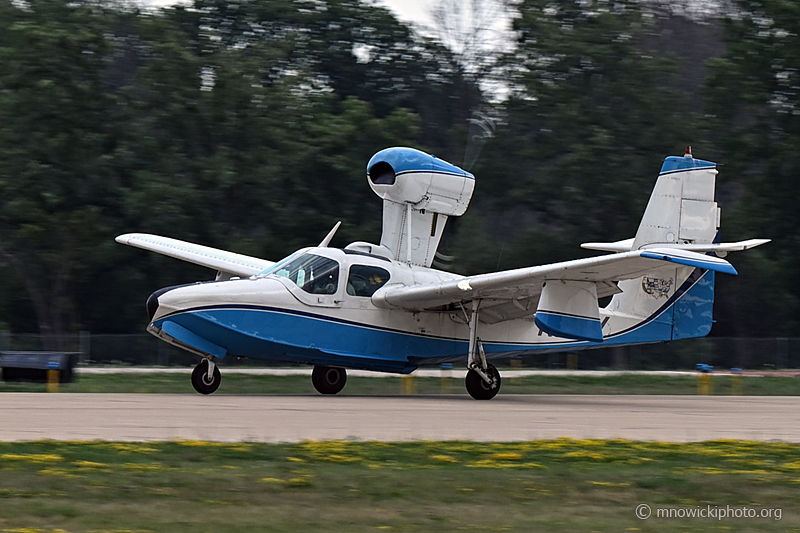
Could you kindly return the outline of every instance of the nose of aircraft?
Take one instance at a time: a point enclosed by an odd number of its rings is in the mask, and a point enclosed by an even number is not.
[[[152,293],[148,298],[146,302],[146,307],[148,315],[152,322],[159,305],[158,298],[162,295],[169,291],[181,287],[188,285],[177,285],[162,288]]]
[[[166,287],[153,292],[148,298],[146,304],[147,312],[151,322],[164,315],[192,308],[233,304],[254,305],[260,305],[266,302],[278,306],[290,304],[296,301],[284,284],[277,280],[268,278],[255,280],[235,280],[215,282],[195,283]]]
[[[152,320],[154,316],[158,306],[158,302],[157,298],[161,291],[156,291],[151,294],[148,298],[146,302],[146,308],[149,319]]]

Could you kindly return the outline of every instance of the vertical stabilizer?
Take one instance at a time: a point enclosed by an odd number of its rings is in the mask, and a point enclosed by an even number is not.
[[[703,243],[711,243],[715,237],[719,226],[719,210],[714,200],[715,180],[717,172],[715,163],[694,158],[688,153],[686,157],[668,157],[664,162],[633,243],[632,249],[638,249],[650,244]]]
[[[618,285],[622,292],[615,295],[604,311],[609,317],[603,332],[606,337],[625,334],[629,343],[633,335],[645,333],[641,326],[646,324],[648,342],[706,335],[711,330],[714,293],[714,274],[699,268],[671,265],[650,272],[641,278],[621,281]],[[631,247],[634,251],[653,244],[708,244],[713,242],[718,233],[720,214],[715,198],[716,163],[693,158],[688,148],[685,157],[666,157]]]

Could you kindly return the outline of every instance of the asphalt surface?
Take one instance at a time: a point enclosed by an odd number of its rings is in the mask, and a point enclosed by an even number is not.
[[[698,376],[698,371],[669,371],[615,370],[569,370],[565,369],[551,370],[517,370],[499,369],[503,378],[535,376],[582,377],[603,377],[627,375],[673,376]],[[108,367],[76,367],[75,374],[84,375],[135,374],[150,374],[157,373],[190,375],[194,367],[142,367],[138,366],[128,367],[110,366]],[[312,366],[290,368],[220,367],[223,374],[268,375],[273,376],[305,375],[312,376]],[[754,377],[762,376],[783,377],[794,377],[800,375],[800,370],[768,371],[751,371],[735,372],[720,370],[713,372],[714,376],[740,375]],[[449,370],[427,368],[417,369],[412,374],[417,377],[448,377],[464,379],[468,370],[457,367]],[[399,378],[401,374],[347,369],[347,375],[353,377],[388,378]]]
[[[0,396],[0,441],[20,441],[44,439],[70,440],[154,441],[179,438],[218,441],[295,442],[307,439],[347,439],[392,441],[419,440],[515,441],[564,437],[580,438],[617,438],[681,442],[720,439],[800,442],[800,397],[631,396],[587,395],[501,395],[490,401],[476,401],[465,395],[376,397],[179,395],[139,394],[59,394],[5,393]]]
[[[503,378],[535,376],[603,377],[625,375],[691,376],[698,376],[697,371],[624,371],[590,370],[516,370],[500,369]],[[138,374],[177,374],[190,375],[194,367],[135,367],[75,367],[75,373],[81,375]],[[300,375],[311,376],[313,367],[308,366],[289,368],[228,367],[221,367],[221,373],[226,374],[236,374],[270,376],[281,376]],[[425,368],[415,370],[412,375],[418,377],[449,377],[463,379],[467,373],[466,368],[456,368],[444,370],[440,369]],[[350,377],[389,378],[399,378],[402,374],[348,369],[346,374]],[[717,372],[713,375],[729,375],[724,372]]]

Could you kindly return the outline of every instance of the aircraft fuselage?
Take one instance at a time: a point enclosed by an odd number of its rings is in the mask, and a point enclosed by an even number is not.
[[[411,286],[461,278],[455,274],[398,262],[382,257],[333,248],[308,248],[295,253],[256,277],[181,286],[160,294],[148,331],[162,339],[201,355],[246,357],[276,362],[290,362],[392,372],[409,373],[420,365],[462,360],[468,356],[470,335],[468,306],[451,306],[431,311],[412,311],[388,308],[380,299],[380,289],[399,284]],[[601,343],[554,337],[542,332],[534,323],[534,309],[526,310],[519,304],[520,318],[492,322],[490,313],[487,321],[479,324],[478,334],[488,357],[508,356],[535,350],[580,349],[619,343],[653,342],[673,339],[672,308],[679,299],[686,306],[686,293],[713,282],[713,274],[687,267],[665,267],[662,278],[670,280],[671,293],[658,295],[662,303],[648,319],[615,314],[611,306],[601,310],[606,340]]]

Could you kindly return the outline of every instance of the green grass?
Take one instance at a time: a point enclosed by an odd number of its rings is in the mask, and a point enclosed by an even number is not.
[[[698,380],[697,376],[643,375],[628,374],[603,377],[556,375],[504,378],[500,394],[698,394]],[[193,393],[188,374],[118,374],[77,376],[75,383],[60,385],[61,392],[126,393]],[[341,395],[391,395],[404,394],[409,388],[417,394],[466,394],[463,381],[459,379],[385,377],[381,378],[350,377]],[[222,385],[216,394],[316,394],[309,376],[262,376],[225,373],[223,368]],[[800,394],[800,377],[741,377],[741,394],[752,396],[792,396]],[[46,390],[46,384],[10,383],[0,382],[0,392],[41,392]],[[730,395],[734,392],[731,376],[717,376],[712,378],[713,394]]]
[[[800,531],[800,444],[725,441],[683,444],[610,440],[559,439],[506,444],[459,442],[382,443],[338,441],[280,445],[243,443],[223,444],[188,441],[149,443],[50,442],[0,443],[0,532],[120,532],[354,531]],[[781,519],[635,518],[634,511],[642,502],[657,508],[738,507],[781,509]]]

